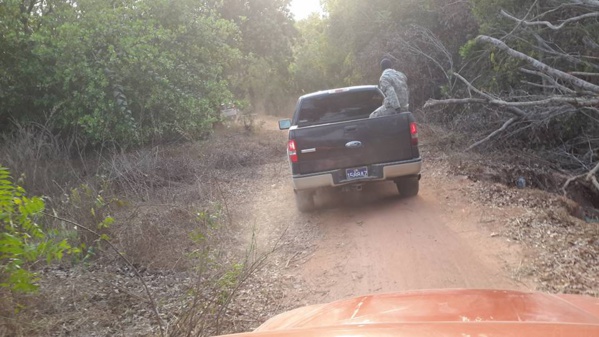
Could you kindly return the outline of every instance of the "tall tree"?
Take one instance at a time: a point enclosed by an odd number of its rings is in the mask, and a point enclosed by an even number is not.
[[[340,49],[336,42],[331,40],[327,34],[328,22],[317,14],[314,14],[309,17],[297,23],[297,28],[299,32],[299,37],[294,49],[294,53],[295,57],[291,67],[292,74],[294,82],[295,91],[300,94],[342,86],[347,84],[351,84],[351,72],[344,71],[345,65],[344,59],[348,54]]]
[[[220,103],[230,98],[223,71],[240,54],[228,44],[236,32],[236,27],[228,21],[222,19],[206,4],[192,0],[165,1],[157,0],[107,2],[98,0],[82,0],[75,3],[68,0],[27,0],[23,1],[9,0],[0,4],[1,40],[3,47],[0,56],[0,120],[48,123],[58,132],[73,134],[90,143],[116,142],[122,145],[141,143],[153,138],[173,135],[200,136],[207,132],[218,115]]]
[[[256,110],[265,110],[270,113],[275,113],[284,107],[290,93],[291,81],[289,71],[289,65],[293,57],[293,46],[297,33],[294,25],[294,21],[289,11],[290,0],[257,0],[253,1],[235,0],[224,0],[220,11],[224,18],[233,22],[239,27],[241,37],[238,46],[243,54],[243,59],[229,70],[237,95],[248,98]]]
[[[346,84],[376,83],[380,74],[379,62],[383,56],[395,59],[398,69],[406,73],[409,79],[413,102],[412,106],[421,106],[426,99],[438,94],[437,86],[447,80],[446,68],[451,68],[459,55],[458,50],[467,40],[467,35],[473,33],[477,27],[467,2],[447,2],[439,0],[416,1],[410,0],[393,1],[387,0],[378,0],[366,2],[355,0],[342,1],[334,0],[324,0],[325,8],[329,12],[327,33],[329,41],[337,52],[336,65],[336,73],[342,74]]]

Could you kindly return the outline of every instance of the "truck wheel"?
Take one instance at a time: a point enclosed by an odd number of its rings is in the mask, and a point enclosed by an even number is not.
[[[315,209],[314,196],[314,192],[312,191],[300,190],[296,190],[295,193],[296,204],[299,211],[302,212],[310,212],[314,210]]]
[[[419,181],[418,177],[407,177],[396,180],[396,185],[398,189],[400,196],[405,197],[412,197],[417,195],[419,191]]]

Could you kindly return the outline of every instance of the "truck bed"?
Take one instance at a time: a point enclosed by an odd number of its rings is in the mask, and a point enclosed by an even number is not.
[[[311,211],[315,207],[314,196],[319,190],[347,186],[360,191],[363,184],[376,181],[391,180],[396,183],[400,196],[409,197],[418,195],[420,174],[422,162],[418,147],[418,135],[417,128],[413,115],[409,112],[384,111],[390,115],[370,118],[371,113],[383,105],[384,94],[375,86],[361,86],[317,92],[300,97],[293,118],[280,121],[279,127],[283,130],[289,130],[288,153],[291,168],[297,206],[300,211]]]
[[[413,146],[410,130],[410,123],[414,122],[411,112],[376,118],[366,118],[342,122],[322,124],[304,127],[296,127],[291,129],[289,134],[290,138],[295,140],[297,148],[298,162],[292,165],[292,171],[294,175],[309,174],[337,169],[344,169],[355,168],[377,164],[404,161],[420,157],[417,147]]]

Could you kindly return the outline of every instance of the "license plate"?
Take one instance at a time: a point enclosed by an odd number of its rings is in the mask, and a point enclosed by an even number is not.
[[[346,176],[348,180],[354,180],[358,179],[367,178],[368,176],[368,167],[360,167],[362,168],[358,168],[346,169]]]

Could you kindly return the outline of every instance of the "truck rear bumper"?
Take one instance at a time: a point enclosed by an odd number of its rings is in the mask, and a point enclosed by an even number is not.
[[[369,170],[375,174],[367,178],[355,180],[347,180],[345,176],[345,169],[323,172],[307,175],[301,175],[293,176],[293,183],[295,190],[306,190],[327,187],[333,187],[351,184],[355,184],[386,180],[392,180],[401,177],[419,175],[422,167],[422,158],[417,160],[370,165]]]

